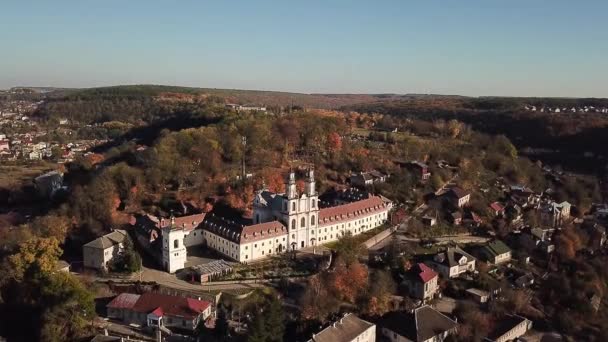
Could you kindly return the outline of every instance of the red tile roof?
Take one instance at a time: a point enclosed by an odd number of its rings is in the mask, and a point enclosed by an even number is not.
[[[140,295],[128,293],[122,293],[115,297],[115,298],[106,306],[110,308],[121,309],[129,309],[133,308],[133,307],[140,297]]]
[[[193,319],[198,316],[212,304],[208,302],[190,298],[168,295],[157,293],[146,293],[141,295],[135,304],[132,308],[135,312],[148,313],[155,312],[160,309],[164,315],[167,315],[183,317],[189,319]]]
[[[272,221],[270,222],[262,223],[249,226],[245,226],[242,231],[241,238],[241,242],[248,242],[266,239],[270,237],[279,236],[286,234],[287,230],[285,226],[279,221]]]
[[[212,214],[207,216],[206,220],[204,221],[203,228],[207,231],[220,236],[236,243],[245,243],[281,236],[287,233],[287,229],[283,223],[279,221],[274,221],[251,225],[240,224],[240,223],[217,216]]]
[[[492,209],[497,212],[504,210],[504,206],[500,203],[498,202],[494,202],[490,204],[491,209]]]
[[[159,307],[157,308],[151,312],[153,314],[157,316],[158,317],[162,317],[164,313],[161,307]]]
[[[367,216],[386,209],[388,205],[378,196],[370,196],[369,198],[362,200],[328,208],[319,209],[319,225],[322,226],[337,223],[339,222],[352,220],[359,216]]]
[[[418,263],[417,265],[417,269],[414,271],[418,272],[418,276],[422,281],[424,283],[428,282],[434,278],[437,277],[437,273],[423,263]]]
[[[457,198],[460,199],[465,197],[469,195],[469,192],[468,192],[463,189],[459,187],[452,187],[454,188],[450,188],[449,192]]]
[[[199,224],[203,222],[206,214],[202,213],[203,214],[198,214],[180,217],[176,217],[174,226],[177,228],[182,228],[188,231],[195,229]],[[163,220],[166,225],[170,224],[170,219],[168,220]]]

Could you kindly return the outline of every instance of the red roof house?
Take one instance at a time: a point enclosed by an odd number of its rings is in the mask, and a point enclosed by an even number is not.
[[[136,324],[144,326],[156,326],[160,325],[169,328],[178,328],[186,330],[194,330],[201,320],[207,319],[211,313],[211,303],[209,302],[197,299],[151,292],[140,295],[127,293],[120,294],[107,305],[108,317],[113,318],[120,319],[130,324]]]

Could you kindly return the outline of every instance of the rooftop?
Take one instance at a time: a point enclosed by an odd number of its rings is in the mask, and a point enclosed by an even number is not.
[[[458,199],[463,198],[469,195],[469,193],[463,189],[459,187],[452,187],[454,188],[450,188],[449,193],[458,198]]]
[[[123,242],[127,237],[126,231],[122,230],[116,230],[112,232],[96,239],[84,245],[84,247],[87,247],[101,249],[105,249],[113,246]]]
[[[413,313],[397,312],[391,312],[384,316],[380,324],[384,327],[412,341],[426,341],[436,336],[452,330],[457,327],[457,323],[453,320],[429,306],[425,306],[415,309]]]
[[[463,258],[468,262],[475,259],[475,258],[463,250],[459,247],[448,247],[446,251],[436,254],[434,258],[434,262],[441,264],[451,267],[459,265],[459,261]]]
[[[411,267],[407,272],[410,277],[423,282],[424,283],[428,282],[434,278],[437,277],[437,273],[429,267],[422,263],[418,263]]]
[[[111,308],[117,308],[130,309],[134,311],[148,314],[153,312],[192,319],[196,317],[211,305],[209,302],[196,299],[150,292],[141,295],[125,293],[119,295],[107,306]]]
[[[349,203],[332,207],[324,208],[319,210],[319,225],[331,222],[332,225],[335,221],[350,220],[354,217],[362,215],[366,216],[378,211],[385,209],[387,205],[380,196],[371,196],[370,197],[362,200]]]
[[[511,252],[510,248],[503,242],[499,240],[495,240],[490,242],[485,246],[484,245],[484,249],[493,255],[499,255]]]
[[[493,341],[498,339],[523,322],[527,320],[526,318],[518,315],[507,315],[498,321],[493,331],[488,335],[487,340]]]
[[[353,314],[346,314],[345,316],[320,332],[312,336],[311,342],[333,342],[352,341],[356,339],[356,337],[360,335],[375,325],[362,319]]]

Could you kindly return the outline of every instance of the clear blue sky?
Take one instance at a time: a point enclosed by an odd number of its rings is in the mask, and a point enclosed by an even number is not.
[[[253,0],[177,1],[131,0],[79,1],[63,0],[55,1],[3,0],[0,6],[0,88],[21,85],[71,87],[150,83],[205,87],[341,93],[431,93],[481,95],[608,97],[608,0],[394,0],[257,1]]]

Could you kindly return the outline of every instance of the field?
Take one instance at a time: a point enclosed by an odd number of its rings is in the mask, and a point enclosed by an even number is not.
[[[57,164],[42,161],[36,162],[17,164],[11,165],[3,161],[0,165],[0,188],[5,188],[9,189],[23,186],[33,181],[33,178],[46,172],[57,168]]]

